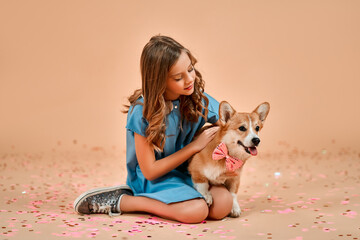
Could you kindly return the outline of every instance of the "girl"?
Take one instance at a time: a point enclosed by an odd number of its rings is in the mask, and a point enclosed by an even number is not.
[[[161,217],[186,223],[198,223],[207,218],[216,219],[222,219],[230,213],[232,206],[232,197],[226,188],[222,186],[213,186],[210,190],[213,197],[213,203],[209,209],[201,194],[193,188],[191,178],[187,170],[187,160],[202,149],[213,139],[218,127],[209,128],[192,141],[195,134],[207,121],[216,125],[218,118],[218,111],[219,103],[204,92],[204,82],[200,73],[195,68],[196,60],[190,51],[170,37],[162,36],[153,36],[145,46],[142,53],[140,63],[142,79],[142,88],[134,92],[129,98],[130,106],[127,106],[127,149],[126,154],[128,175],[127,180],[127,185],[95,189],[85,192],[75,200],[74,207],[76,212],[84,214],[97,213],[120,214],[126,212],[147,212]]]

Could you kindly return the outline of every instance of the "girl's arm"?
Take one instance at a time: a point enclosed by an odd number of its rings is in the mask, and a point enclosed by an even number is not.
[[[180,150],[162,159],[156,160],[155,157],[153,148],[151,144],[147,141],[146,137],[140,135],[134,132],[136,154],[139,164],[141,170],[145,178],[149,180],[154,180],[164,175],[174,169],[187,160],[193,155],[203,149],[214,137],[219,128],[218,127],[214,127],[206,130],[197,138],[186,146]]]

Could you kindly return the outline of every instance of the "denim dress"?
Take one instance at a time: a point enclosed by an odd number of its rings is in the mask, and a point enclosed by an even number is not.
[[[186,162],[168,173],[152,181],[146,179],[140,169],[136,155],[135,149],[134,132],[145,137],[146,137],[146,129],[148,125],[148,121],[143,116],[143,106],[139,104],[130,107],[127,117],[126,131],[126,136],[127,144],[126,148],[127,176],[127,185],[133,190],[134,196],[142,196],[158,200],[167,204],[184,201],[197,198],[202,198],[202,195],[194,189],[192,181],[187,169],[188,162]],[[191,142],[196,132],[206,123],[204,118],[200,116],[197,122],[189,122],[181,118],[180,110],[180,100],[172,101],[173,107],[172,111],[166,116],[166,140],[164,148],[162,152],[153,151],[156,159],[157,160],[164,158],[176,152],[184,147]],[[214,123],[218,121],[219,102],[204,92],[209,101],[208,109],[207,122]],[[143,103],[143,99],[141,96],[137,101]],[[182,120],[182,129],[181,127]]]

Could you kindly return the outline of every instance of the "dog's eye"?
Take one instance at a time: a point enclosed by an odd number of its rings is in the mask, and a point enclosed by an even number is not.
[[[258,126],[256,126],[255,130],[258,131],[260,130],[260,127]]]
[[[238,130],[242,131],[246,131],[247,129],[243,126],[242,126],[238,128],[240,129]]]

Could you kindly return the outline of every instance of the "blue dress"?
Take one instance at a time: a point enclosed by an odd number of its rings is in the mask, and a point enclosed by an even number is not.
[[[143,117],[143,106],[138,104],[130,107],[127,117],[127,122],[126,127],[127,131],[126,135],[127,145],[126,151],[127,171],[127,184],[133,191],[135,196],[143,196],[161,201],[167,204],[177,202],[198,198],[202,198],[202,195],[193,188],[193,184],[190,176],[187,170],[187,161],[175,169],[164,175],[152,181],[147,180],[142,173],[138,163],[135,150],[134,133],[141,135],[146,137],[146,128],[148,124],[147,120]],[[191,142],[196,132],[206,123],[204,117],[199,117],[198,121],[193,123],[183,120],[182,124],[183,128],[181,131],[180,125],[181,117],[179,107],[179,100],[172,101],[173,109],[166,117],[166,124],[167,126],[165,134],[167,136],[163,152],[154,152],[156,160],[161,159],[170,155],[181,149]],[[207,121],[211,123],[217,122],[218,118],[219,103],[212,97],[205,93],[209,100]],[[144,102],[141,96],[137,101]]]

